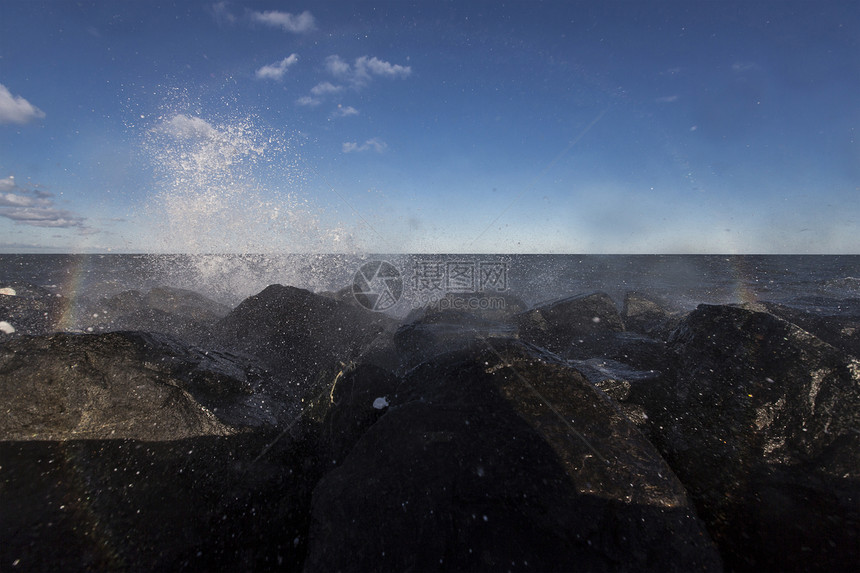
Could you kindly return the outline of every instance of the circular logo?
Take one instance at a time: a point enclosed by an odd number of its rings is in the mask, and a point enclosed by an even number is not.
[[[371,261],[362,265],[355,274],[352,288],[354,297],[359,304],[372,311],[383,311],[392,307],[400,300],[403,290],[403,283],[399,271],[390,263],[383,261]]]

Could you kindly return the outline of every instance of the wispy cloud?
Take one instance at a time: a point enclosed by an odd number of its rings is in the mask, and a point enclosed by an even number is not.
[[[375,77],[393,78],[405,78],[412,74],[411,67],[398,64],[393,64],[375,57],[363,56],[356,58],[352,64],[335,54],[327,57],[324,63],[325,70],[336,80],[341,83],[336,84],[329,81],[324,81],[317,84],[310,90],[310,95],[298,99],[296,104],[306,106],[315,106],[320,105],[325,97],[334,94],[341,92],[348,87],[357,90],[367,87]],[[332,113],[332,117],[344,117],[359,113],[355,108],[339,106],[338,110]]]
[[[352,116],[359,115],[359,111],[355,108],[351,106],[338,105],[334,112],[332,113],[332,117],[340,118]]]
[[[319,96],[328,94],[337,93],[343,90],[343,86],[338,86],[326,81],[318,84],[311,89],[311,94]]]
[[[231,13],[227,1],[220,1],[213,4],[211,8],[213,17],[219,25],[236,23],[237,17]]]
[[[25,124],[35,119],[40,119],[45,117],[45,113],[20,96],[13,96],[4,84],[0,84],[0,124]]]
[[[258,69],[255,74],[258,79],[264,79],[281,80],[286,73],[289,67],[293,66],[298,60],[298,55],[294,53],[278,62],[264,66]]]
[[[757,64],[753,62],[734,62],[731,67],[733,71],[738,73],[753,70],[758,68]]]
[[[356,60],[355,67],[357,73],[362,74],[374,75],[394,78],[399,77],[408,77],[411,73],[411,67],[394,64],[381,60],[375,57],[370,58],[366,56],[362,56]]]
[[[664,96],[656,98],[655,102],[660,103],[673,103],[677,101],[678,101],[679,97],[678,95],[672,95],[668,96]]]
[[[411,67],[387,62],[376,57],[362,56],[356,59],[352,65],[348,63],[338,55],[332,55],[326,58],[325,65],[327,71],[337,79],[348,82],[357,87],[361,87],[369,83],[373,77],[405,78],[412,74]]]
[[[279,27],[286,31],[294,33],[303,33],[313,30],[316,26],[314,17],[309,11],[305,11],[300,14],[296,15],[287,12],[273,11],[264,12],[252,11],[250,14],[252,21],[274,27]]]
[[[70,211],[57,208],[54,204],[51,194],[40,190],[21,187],[15,181],[11,176],[0,180],[0,216],[4,217],[22,224],[38,227],[63,228],[76,228],[81,232],[93,232],[85,224],[85,218]]]
[[[364,142],[362,145],[355,142],[344,142],[342,146],[342,151],[345,153],[349,153],[369,151],[374,151],[378,153],[382,153],[387,148],[387,144],[378,138],[373,138]]]

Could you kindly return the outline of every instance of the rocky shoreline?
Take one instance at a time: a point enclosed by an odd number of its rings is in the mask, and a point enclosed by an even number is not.
[[[531,308],[511,296],[502,310],[467,312],[428,307],[400,321],[364,309],[343,293],[320,293],[274,284],[231,310],[190,291],[162,288],[78,303],[76,332],[57,332],[63,301],[31,285],[9,285],[0,299],[5,327],[0,334],[0,463],[2,467],[0,561],[4,570],[220,570],[849,571],[860,561],[860,306],[846,300],[846,312],[833,316],[810,315],[780,304],[704,305],[686,313],[641,293],[628,292],[621,311],[606,293],[581,294]]]

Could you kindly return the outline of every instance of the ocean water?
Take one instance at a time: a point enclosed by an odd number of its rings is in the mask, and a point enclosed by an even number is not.
[[[761,301],[778,302],[813,311],[833,313],[856,310],[860,302],[860,255],[525,255],[179,255],[105,254],[49,255],[0,255],[0,286],[25,283],[42,287],[72,300],[82,297],[95,300],[129,290],[146,291],[159,285],[192,290],[232,307],[271,284],[290,285],[322,293],[354,288],[359,270],[376,261],[387,261],[395,270],[401,286],[396,301],[383,311],[399,317],[432,299],[450,293],[466,296],[473,293],[515,295],[531,306],[562,297],[597,291],[607,292],[621,308],[626,293],[633,291],[654,296],[679,309],[691,309],[701,303],[747,303]]]

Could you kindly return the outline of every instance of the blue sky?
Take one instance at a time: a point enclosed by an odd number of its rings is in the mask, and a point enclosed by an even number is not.
[[[6,252],[161,251],[184,252],[361,251],[384,252],[727,253],[860,253],[860,6],[855,2],[322,2],[51,2],[8,0],[0,5],[0,250]]]

